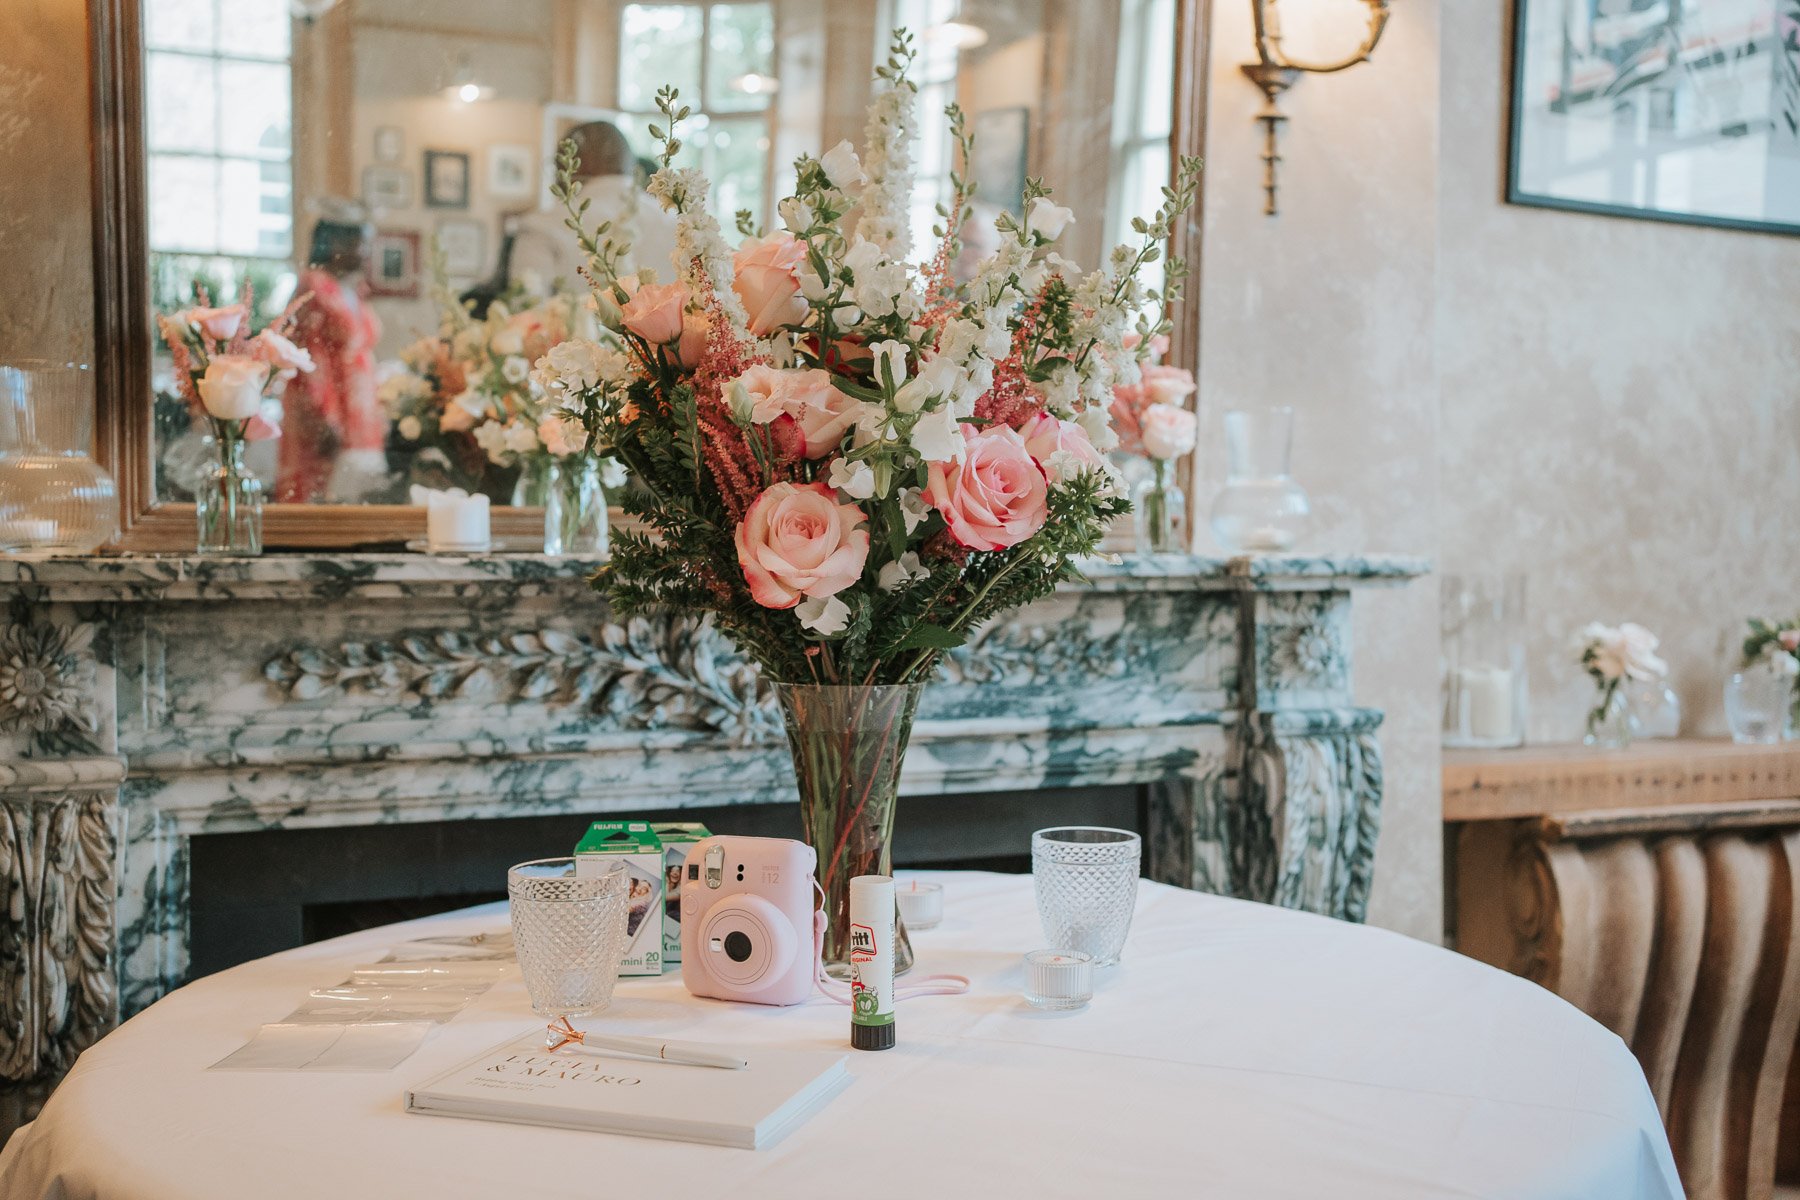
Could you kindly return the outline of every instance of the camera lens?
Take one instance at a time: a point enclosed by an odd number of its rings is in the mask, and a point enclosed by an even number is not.
[[[750,957],[753,947],[751,940],[747,935],[740,931],[734,931],[726,935],[723,943],[726,954],[734,962],[744,962]]]

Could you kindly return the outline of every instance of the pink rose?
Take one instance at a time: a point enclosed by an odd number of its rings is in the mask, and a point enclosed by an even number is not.
[[[704,312],[684,312],[681,334],[674,355],[677,365],[690,370],[697,368],[707,349],[710,325],[709,317]]]
[[[742,386],[751,404],[750,419],[753,424],[768,424],[785,415],[797,422],[805,440],[804,455],[810,459],[822,458],[837,448],[860,412],[860,404],[833,386],[829,372],[818,369],[778,369],[758,364],[751,367],[734,382]]]
[[[1777,636],[1777,641],[1784,650],[1790,653],[1800,652],[1800,629],[1788,629],[1780,632]]]
[[[795,608],[803,596],[827,598],[853,585],[860,578],[871,544],[863,513],[855,505],[838,503],[831,488],[821,481],[803,485],[780,481],[770,486],[753,502],[735,533],[736,552],[754,600],[765,607],[781,609]]]
[[[270,365],[276,371],[290,376],[295,372],[311,372],[315,365],[310,353],[287,338],[269,329],[265,329],[252,340],[249,348],[251,356]]]
[[[546,450],[553,456],[564,457],[581,452],[586,447],[587,433],[579,418],[568,412],[551,412],[544,417],[537,426],[537,435]]]
[[[1140,416],[1141,437],[1145,453],[1150,458],[1164,460],[1176,458],[1193,450],[1196,444],[1197,420],[1194,414],[1183,408],[1157,403],[1146,408]]]
[[[1189,395],[1195,393],[1196,385],[1192,374],[1188,369],[1159,365],[1148,365],[1142,368],[1142,387],[1151,403],[1181,406]]]
[[[786,231],[777,231],[763,239],[745,239],[733,256],[733,288],[748,313],[748,332],[759,337],[768,336],[781,326],[800,322],[807,314],[807,305],[799,290],[797,270],[806,258],[806,246]]]
[[[1037,413],[1019,430],[1025,447],[1034,460],[1049,473],[1047,466],[1053,455],[1061,452],[1069,455],[1083,467],[1100,468],[1103,464],[1102,458],[1084,429],[1074,421],[1063,420],[1047,413]]]
[[[982,429],[966,424],[960,426],[966,448],[963,462],[930,462],[927,495],[931,505],[945,516],[951,536],[961,545],[978,550],[1000,550],[1020,543],[1042,528],[1047,514],[1047,480],[1017,431],[1003,425]]]
[[[239,303],[216,308],[196,307],[187,311],[185,315],[187,320],[200,328],[207,334],[216,339],[225,340],[235,336],[247,314],[243,304]]]
[[[231,422],[245,420],[259,413],[264,390],[270,378],[270,369],[267,364],[243,355],[217,355],[212,358],[196,387],[210,417]]]
[[[683,337],[685,308],[688,302],[688,290],[682,283],[675,282],[666,284],[654,284],[638,287],[620,310],[625,328],[653,345],[664,346]]]

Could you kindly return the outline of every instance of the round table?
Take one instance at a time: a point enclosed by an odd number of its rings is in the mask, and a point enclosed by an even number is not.
[[[377,929],[273,956],[201,980],[166,997],[84,1053],[37,1120],[14,1136],[0,1157],[0,1196],[180,1200],[340,1196],[569,1197],[719,1194],[733,1197],[1112,1196],[1202,1195],[1234,1198],[1587,1197],[1680,1199],[1682,1188],[1641,1068],[1618,1038],[1544,989],[1447,951],[1380,930],[1144,882],[1122,965],[1105,972],[1087,1011],[1045,1015],[1022,1004],[1020,954],[1041,942],[1029,876],[931,874],[946,885],[945,923],[914,936],[921,971],[969,974],[971,994],[900,1002],[897,1049],[877,1054],[848,1051],[847,1009],[824,1001],[778,1010],[689,998],[677,975],[621,982],[606,1031],[846,1051],[855,1082],[772,1150],[749,1151],[403,1113],[402,1090],[535,1026],[516,967],[390,1073],[230,1072],[205,1069],[319,988],[408,938],[504,927],[501,905]]]

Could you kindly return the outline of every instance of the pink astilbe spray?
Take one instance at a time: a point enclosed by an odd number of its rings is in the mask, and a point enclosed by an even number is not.
[[[1017,429],[1043,411],[1042,398],[1026,374],[1025,355],[1036,334],[1043,301],[1042,294],[1021,312],[1008,355],[995,363],[992,386],[976,401],[974,418],[981,424],[1003,424]]]

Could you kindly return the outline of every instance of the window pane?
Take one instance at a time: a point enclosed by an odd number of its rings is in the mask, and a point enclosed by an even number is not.
[[[290,99],[289,70],[286,65],[223,60],[219,66],[219,86],[222,94],[220,151],[225,154],[285,159],[290,156]]]
[[[705,102],[709,111],[763,110],[769,103],[766,81],[772,79],[774,26],[772,8],[767,2],[736,4],[716,4],[711,7],[708,35],[709,45]]]
[[[219,45],[222,52],[254,57],[286,59],[289,55],[291,22],[287,0],[226,0],[218,33]]]
[[[702,9],[682,4],[649,5],[629,4],[622,10],[619,91],[621,108],[654,112],[656,91],[665,84],[676,86],[688,103],[699,109]]]
[[[226,254],[249,255],[263,253],[265,227],[279,233],[287,223],[284,214],[265,214],[262,201],[264,187],[261,170],[263,164],[244,159],[225,159],[220,162],[219,180],[220,184],[217,198],[219,234],[217,248]]]
[[[148,108],[147,133],[151,150],[184,150],[209,152],[215,149],[218,135],[216,125],[217,104],[215,60],[186,55],[151,52],[147,54],[146,96]]]
[[[763,116],[714,119],[708,129],[708,152],[706,164],[716,186],[712,209],[727,229],[735,228],[735,213],[741,209],[750,209],[759,224],[765,221],[764,190],[767,156],[767,125]]]
[[[179,48],[210,52],[214,46],[215,0],[145,0],[143,12],[145,42],[147,46],[161,48]]]
[[[148,162],[149,237],[152,248],[158,250],[212,250],[216,243],[217,159],[151,155]]]

